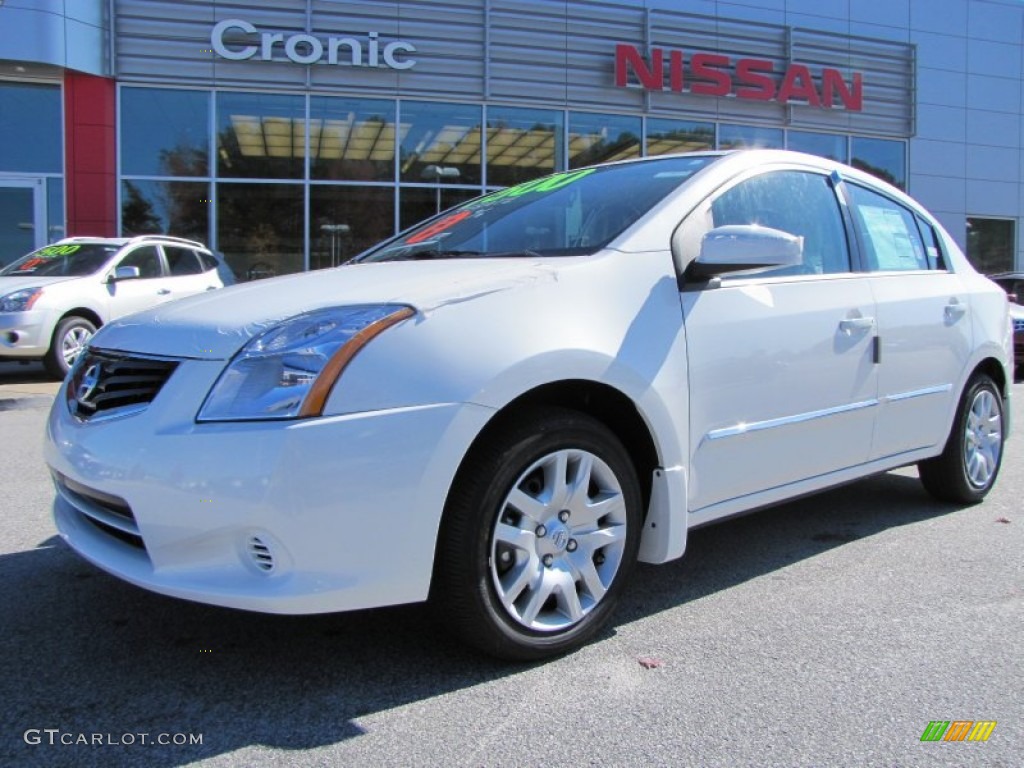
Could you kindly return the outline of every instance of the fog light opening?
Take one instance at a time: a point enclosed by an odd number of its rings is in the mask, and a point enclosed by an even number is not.
[[[254,567],[262,573],[269,574],[275,570],[276,566],[276,562],[274,554],[268,542],[255,534],[247,538],[245,549],[250,561]]]

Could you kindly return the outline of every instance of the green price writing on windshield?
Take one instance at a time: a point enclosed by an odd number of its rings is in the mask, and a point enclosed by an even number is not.
[[[76,244],[67,244],[65,245],[55,245],[42,248],[36,254],[36,258],[50,258],[69,255],[74,253],[79,250],[81,246]]]

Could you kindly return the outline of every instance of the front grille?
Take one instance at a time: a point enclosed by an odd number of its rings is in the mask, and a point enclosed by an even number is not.
[[[1024,331],[1024,319],[1018,318],[1013,318],[1013,328],[1015,332],[1019,332]]]
[[[127,502],[122,498],[86,487],[59,473],[54,473],[54,478],[58,493],[69,506],[78,514],[79,518],[111,537],[144,551],[145,547],[133,513]]]
[[[139,357],[90,349],[76,365],[67,389],[68,405],[73,415],[82,421],[128,414],[145,409],[164,385],[178,365],[178,361]]]

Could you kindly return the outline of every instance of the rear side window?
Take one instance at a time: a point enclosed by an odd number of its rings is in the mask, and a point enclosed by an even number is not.
[[[201,252],[196,252],[201,262],[202,268],[204,272],[217,269],[218,265],[216,260],[211,256]]]
[[[179,276],[199,274],[205,271],[196,252],[186,248],[163,245],[171,276]]]
[[[930,269],[928,254],[915,216],[911,211],[887,197],[854,184],[847,184],[853,204],[853,215],[865,253],[866,264],[868,271],[902,271],[925,270]],[[933,241],[933,250],[938,245]]]
[[[803,264],[762,272],[763,276],[842,273],[851,270],[846,234],[837,198],[829,180],[821,175],[799,171],[778,171],[757,176],[741,182],[718,197],[711,205],[712,226],[754,224],[779,230],[804,238]]]
[[[921,217],[917,215],[917,220],[924,244],[929,268],[943,271],[948,269],[942,247],[940,238],[936,229]]]

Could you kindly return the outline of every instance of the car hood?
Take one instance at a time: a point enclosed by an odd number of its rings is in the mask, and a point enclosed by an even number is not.
[[[27,288],[43,287],[72,280],[82,279],[81,276],[54,276],[48,277],[27,275],[21,276],[15,276],[0,276],[0,296],[19,290]]]
[[[93,341],[96,348],[165,356],[201,359],[227,359],[251,338],[288,317],[326,307],[372,303],[400,303],[412,305],[419,312],[428,313],[446,304],[472,300],[497,291],[510,290],[543,280],[556,280],[558,272],[579,258],[552,259],[489,259],[393,262],[358,264],[246,283],[173,302],[123,318],[104,327]]]

